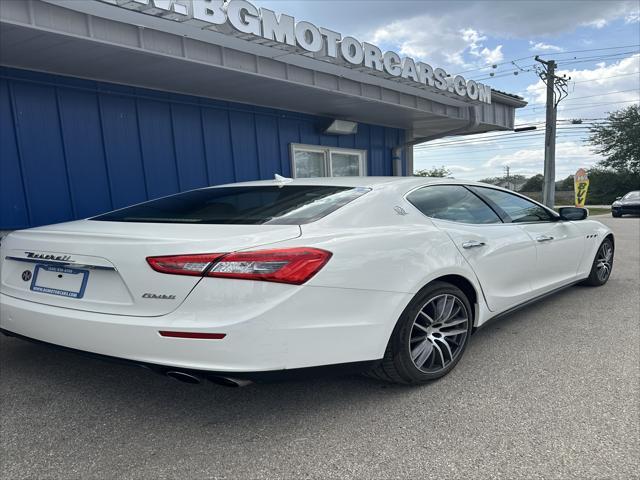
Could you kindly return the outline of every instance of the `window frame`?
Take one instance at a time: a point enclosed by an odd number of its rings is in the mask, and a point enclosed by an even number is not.
[[[367,150],[363,149],[354,149],[338,147],[315,145],[295,143],[290,143],[290,165],[292,178],[344,178],[342,177],[334,177],[331,159],[332,153],[340,153],[352,155],[357,155],[359,158],[359,176],[367,176]],[[296,151],[304,151],[324,154],[325,170],[327,177],[296,177],[296,170],[295,155]]]
[[[546,206],[530,198],[513,191],[497,188],[490,186],[470,184],[466,186],[468,190],[475,194],[484,201],[502,218],[504,223],[522,225],[553,223],[561,220],[559,214]],[[548,220],[521,222],[514,222],[511,216],[498,205],[493,200],[482,193],[482,191],[477,192],[469,187],[474,187],[478,189],[482,189],[493,190],[518,197],[539,207],[549,213],[550,219]]]
[[[504,225],[506,223],[500,212],[495,210],[492,205],[486,202],[484,198],[478,195],[468,188],[468,184],[460,183],[446,183],[436,183],[421,185],[414,188],[404,194],[403,199],[407,202],[419,213],[425,217],[433,221],[444,222],[461,225],[473,226],[477,227],[486,226]],[[408,199],[409,195],[424,188],[434,187],[438,187],[441,186],[458,186],[462,187],[484,204],[495,214],[499,221],[494,223],[470,223],[432,217],[428,216]]]
[[[554,223],[562,220],[558,213],[542,204],[519,193],[487,185],[480,185],[471,183],[453,182],[443,182],[441,183],[432,183],[420,185],[413,188],[403,195],[403,199],[408,203],[420,214],[429,219],[435,221],[450,222],[448,223],[471,226],[482,226],[487,227],[499,225],[522,225],[548,223]],[[435,186],[461,186],[477,197],[491,209],[499,218],[500,222],[487,224],[469,223],[430,217],[425,214],[411,202],[406,198],[413,192],[420,189]],[[511,194],[533,203],[550,213],[551,218],[549,221],[529,222],[513,222],[510,216],[492,201],[484,195],[477,193],[469,187],[478,187],[485,188]]]

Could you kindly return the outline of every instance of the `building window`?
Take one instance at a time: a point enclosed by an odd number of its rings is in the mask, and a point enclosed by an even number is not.
[[[318,146],[297,144],[291,144],[292,176],[296,178],[325,177],[360,176],[366,176],[366,150],[360,150]]]

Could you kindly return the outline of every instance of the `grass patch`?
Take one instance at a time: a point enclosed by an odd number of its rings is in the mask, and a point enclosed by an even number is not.
[[[611,208],[609,207],[601,208],[603,207],[595,207],[588,206],[584,207],[589,211],[589,216],[599,215],[606,214],[610,214],[611,212]],[[558,206],[557,206],[553,209],[556,211],[560,208],[562,207]]]
[[[586,208],[588,209],[590,217],[591,216],[595,215],[610,214],[612,209],[608,208],[601,208],[591,207],[587,206]]]

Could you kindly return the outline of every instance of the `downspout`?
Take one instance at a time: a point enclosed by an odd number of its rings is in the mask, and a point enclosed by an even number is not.
[[[392,168],[393,176],[403,176],[402,169],[402,153],[405,146],[397,146],[392,149]]]

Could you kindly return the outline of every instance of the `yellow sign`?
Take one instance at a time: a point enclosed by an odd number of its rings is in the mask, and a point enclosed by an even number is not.
[[[577,207],[584,207],[586,200],[589,183],[587,172],[581,168],[576,173],[574,176],[575,205]]]

